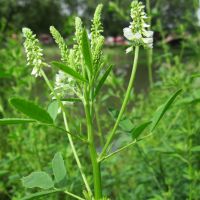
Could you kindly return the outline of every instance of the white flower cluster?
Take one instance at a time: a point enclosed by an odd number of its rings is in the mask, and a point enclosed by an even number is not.
[[[148,19],[146,14],[144,10],[145,6],[141,3],[143,2],[139,2],[136,0],[134,0],[131,5],[131,17],[133,21],[131,22],[129,27],[124,28],[124,36],[133,43],[133,46],[139,46],[141,45],[148,48],[153,48],[153,31],[148,30],[146,29],[150,27],[151,26],[147,24],[146,21]],[[132,51],[132,47],[127,49],[127,53],[131,51]]]
[[[55,82],[55,86],[54,88],[58,95],[62,98],[66,96],[66,95],[68,96],[72,96],[74,95],[74,91],[75,87],[73,78],[69,76],[64,72],[62,71],[58,71],[57,75],[56,73]]]
[[[36,39],[36,34],[35,36],[29,28],[23,28],[22,31],[25,38],[25,40],[24,44],[25,50],[27,57],[28,65],[32,65],[33,67],[32,73],[31,74],[36,77],[39,76],[41,76],[41,68],[43,64],[44,66],[43,60],[42,62],[43,58],[42,49],[40,48],[38,39]]]

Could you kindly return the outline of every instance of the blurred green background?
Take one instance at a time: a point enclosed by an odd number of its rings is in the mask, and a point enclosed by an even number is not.
[[[138,144],[106,161],[102,167],[104,194],[115,200],[200,200],[200,91],[199,87],[200,83],[199,77],[200,69],[200,24],[197,13],[200,6],[198,0],[151,0],[149,12],[152,24],[152,29],[155,33],[152,65],[153,75],[153,84],[150,85],[148,67],[148,51],[143,49],[140,53],[138,70],[134,90],[125,119],[129,119],[120,128],[117,139],[114,145],[116,149],[132,139],[128,133],[130,126],[139,124],[148,120],[156,109],[176,90],[182,88],[183,92],[181,96],[164,118],[153,137]],[[130,0],[101,1],[87,0],[0,0],[0,118],[7,117],[20,117],[21,115],[13,110],[8,101],[12,96],[19,96],[36,102],[46,109],[51,99],[48,89],[41,78],[36,79],[30,75],[31,70],[26,64],[26,60],[22,43],[23,41],[21,31],[22,27],[29,27],[36,33],[44,50],[45,59],[49,62],[60,59],[60,54],[49,33],[49,26],[54,25],[62,34],[69,46],[72,42],[74,31],[74,19],[77,15],[82,18],[88,29],[95,9],[98,3],[104,3],[103,19],[106,41],[104,52],[109,63],[114,64],[114,69],[105,86],[98,100],[98,105],[96,109],[100,116],[99,122],[103,125],[102,131],[96,123],[97,132],[102,132],[105,138],[107,132],[113,124],[114,120],[110,114],[111,109],[117,111],[120,107],[129,77],[133,58],[131,54],[124,53],[127,46],[123,36],[123,28],[129,24],[130,18]],[[16,126],[0,127],[0,200],[19,200],[31,191],[22,187],[21,178],[33,171],[42,170],[49,171],[52,157],[57,151],[61,151],[65,159],[68,173],[69,191],[82,195],[83,185],[78,171],[75,167],[75,162],[65,134],[54,129],[29,124]],[[68,115],[71,129],[76,130],[85,125],[81,106],[78,104],[67,106]],[[85,170],[90,181],[92,180],[88,153],[87,148],[76,140],[76,146]],[[53,200],[70,199],[62,194],[55,194],[48,197],[40,198]],[[46,71],[54,83],[56,69]],[[61,118],[58,123],[62,125]]]

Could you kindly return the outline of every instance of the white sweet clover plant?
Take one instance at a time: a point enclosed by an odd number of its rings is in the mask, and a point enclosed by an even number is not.
[[[72,151],[82,178],[84,183],[83,194],[85,198],[83,198],[64,190],[65,193],[79,200],[109,200],[103,196],[102,187],[101,166],[102,162],[135,144],[137,142],[151,136],[153,131],[164,114],[180,92],[176,92],[169,101],[162,105],[151,121],[142,124],[137,127],[133,128],[131,133],[133,141],[114,152],[109,152],[112,148],[113,141],[128,104],[133,87],[137,68],[140,46],[147,48],[153,48],[153,31],[150,31],[147,22],[147,16],[144,10],[144,5],[136,0],[131,3],[131,16],[132,20],[129,27],[124,28],[124,36],[130,41],[131,47],[127,48],[127,53],[134,50],[134,57],[132,70],[129,82],[120,111],[115,121],[114,125],[110,130],[102,147],[102,151],[99,154],[95,145],[95,140],[96,134],[94,124],[95,116],[94,107],[96,102],[95,99],[108,76],[113,66],[106,65],[103,54],[104,37],[103,36],[103,27],[101,21],[102,4],[100,4],[96,10],[92,22],[90,40],[86,30],[80,18],[75,18],[75,29],[74,44],[70,50],[65,41],[55,27],[51,26],[50,31],[61,52],[61,62],[52,62],[52,66],[56,66],[59,70],[55,78],[55,83],[53,87],[44,72],[43,67],[48,66],[43,59],[42,49],[40,48],[38,40],[29,28],[23,28],[23,34],[25,38],[24,46],[27,56],[28,64],[33,66],[32,76],[42,76],[49,87],[54,98],[59,104],[63,117],[64,124]],[[63,106],[62,98],[74,97],[82,101],[85,113],[87,132],[86,137],[71,133],[68,124],[66,112],[66,107]],[[73,140],[73,136],[79,139],[87,145],[90,155],[92,170],[91,169],[93,190],[91,189],[79,158]],[[149,133],[138,140],[138,138],[150,124]],[[28,183],[30,187],[29,179],[34,175],[28,177]],[[59,154],[58,157],[63,162],[62,158]],[[52,188],[52,183],[47,187]],[[66,169],[63,165],[62,169]],[[60,171],[58,174],[60,179]]]

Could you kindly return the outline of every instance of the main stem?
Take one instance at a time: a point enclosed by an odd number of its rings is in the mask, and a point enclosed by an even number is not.
[[[103,149],[99,159],[100,160],[104,157],[106,153],[109,146],[113,139],[117,129],[122,117],[125,110],[130,97],[131,90],[132,90],[135,78],[137,66],[138,60],[139,51],[139,47],[138,45],[135,49],[135,52],[133,66],[131,76],[126,93],[121,109],[117,119],[111,133],[109,135],[106,143]]]
[[[94,188],[95,200],[100,200],[102,197],[102,193],[101,176],[100,167],[100,163],[98,163],[97,158],[97,154],[95,146],[94,138],[93,125],[92,118],[93,108],[93,104],[94,103],[90,102],[88,98],[86,98],[84,103],[85,113],[86,113],[87,127],[88,134],[89,148],[90,156],[92,164],[93,172]]]

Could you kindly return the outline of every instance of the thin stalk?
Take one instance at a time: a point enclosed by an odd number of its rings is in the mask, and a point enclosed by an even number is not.
[[[76,198],[74,199],[82,200],[86,200],[84,199],[83,198],[76,195],[70,192],[66,191],[64,191],[64,193],[70,196]]]
[[[101,160],[101,158],[105,156],[106,153],[109,146],[113,139],[117,129],[122,117],[128,103],[130,96],[131,90],[132,90],[135,78],[137,66],[139,53],[139,47],[138,45],[135,49],[135,53],[133,65],[131,76],[126,93],[122,106],[120,110],[120,112],[115,123],[114,127],[111,132],[108,136],[108,138],[104,147],[103,148],[102,152],[99,159]]]
[[[43,126],[47,126],[52,127],[59,130],[64,132],[72,136],[72,138],[77,139],[87,144],[88,142],[86,138],[84,138],[81,136],[77,134],[69,132],[70,131],[66,131],[66,129],[62,128],[59,127],[54,125],[50,124],[39,123],[39,125]]]
[[[82,165],[81,164],[75,148],[72,138],[70,134],[67,134],[72,150],[73,153],[78,167],[80,172],[86,188],[89,194],[92,195],[92,193],[87,180],[85,175],[82,169]],[[43,70],[41,70],[41,73],[46,83],[53,94],[59,103],[60,106],[63,114],[63,118],[66,131],[69,132],[70,132],[69,129],[66,117],[64,106],[62,102],[60,100],[58,96],[54,90],[51,84]]]
[[[99,162],[103,162],[102,161],[111,157],[117,154],[118,153],[119,153],[125,150],[131,146],[135,144],[136,144],[137,141],[135,139],[134,141],[123,147],[115,151],[104,157],[100,160],[99,161]]]
[[[133,141],[123,147],[122,147],[106,156],[104,156],[104,157],[100,159],[99,157],[98,162],[101,162],[119,153],[125,150],[141,141],[153,135],[151,134],[153,133],[149,133],[149,134],[139,139]]]
[[[93,171],[94,189],[95,200],[100,200],[102,197],[102,191],[101,176],[100,167],[100,163],[98,163],[97,158],[97,154],[94,141],[94,136],[92,118],[92,111],[93,105],[90,101],[89,103],[87,96],[84,103],[84,106],[85,110],[87,125],[88,136],[89,148],[90,156],[92,164]]]

